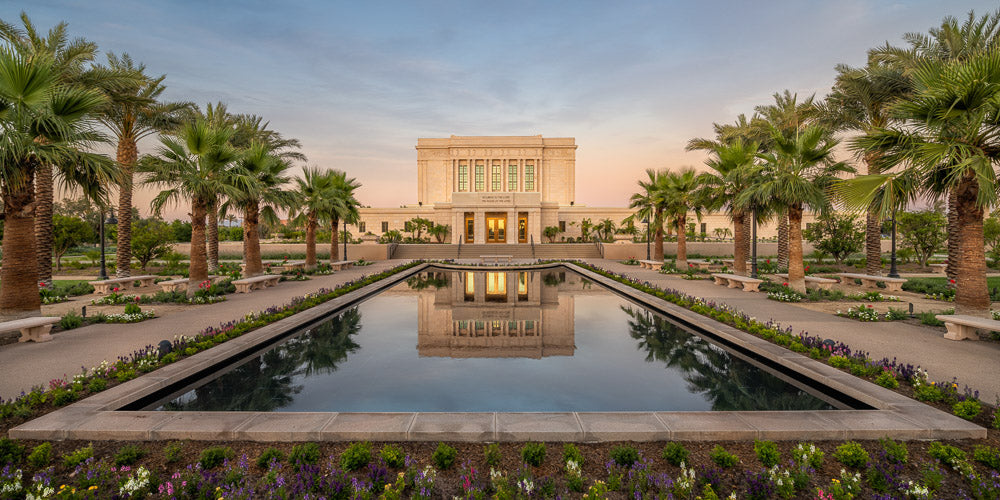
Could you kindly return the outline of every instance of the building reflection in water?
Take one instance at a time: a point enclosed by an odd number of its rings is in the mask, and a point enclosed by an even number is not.
[[[433,287],[423,285],[418,300],[418,351],[420,356],[463,358],[487,357],[492,358],[512,357],[539,358],[551,356],[572,356],[575,350],[574,325],[574,297],[571,290],[582,290],[585,285],[577,275],[560,271],[466,271],[454,272],[436,271],[419,274],[411,283],[433,283]]]

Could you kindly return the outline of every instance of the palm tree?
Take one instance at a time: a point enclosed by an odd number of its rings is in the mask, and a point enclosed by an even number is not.
[[[362,186],[353,178],[348,178],[345,172],[338,170],[331,170],[328,175],[330,175],[329,204],[325,217],[331,224],[331,246],[330,259],[331,263],[339,261],[338,243],[339,239],[339,222],[349,223],[356,222],[360,215],[358,209],[361,205],[354,197],[354,190]]]
[[[315,269],[317,264],[316,251],[316,231],[322,214],[328,213],[330,209],[329,192],[331,188],[331,178],[328,171],[322,170],[318,167],[303,167],[303,176],[295,179],[297,186],[297,206],[288,216],[297,223],[304,223],[306,236],[306,260],[305,267],[309,270]]]
[[[663,244],[663,233],[664,211],[668,206],[669,201],[666,197],[667,191],[667,171],[661,170],[646,169],[647,180],[638,180],[641,191],[631,195],[629,208],[636,209],[636,217],[640,219],[651,219],[654,230],[654,247],[652,260],[663,261],[664,257]]]
[[[158,156],[144,158],[140,166],[146,177],[144,182],[164,189],[153,199],[153,210],[158,213],[169,202],[175,203],[181,200],[191,200],[192,235],[190,253],[188,295],[193,295],[200,283],[208,279],[208,268],[206,252],[206,216],[211,202],[219,196],[238,195],[238,190],[232,186],[250,184],[250,180],[236,181],[231,176],[224,178],[220,173],[226,166],[238,159],[238,152],[228,142],[233,130],[210,125],[205,119],[199,118],[182,126],[175,137],[169,136],[161,137],[161,145]]]
[[[692,167],[686,167],[677,172],[668,172],[666,182],[666,197],[668,201],[668,206],[665,213],[672,222],[677,234],[677,257],[676,268],[681,269],[687,269],[686,240],[687,218],[688,212],[694,212],[696,217],[700,220],[704,202],[701,197],[699,176]]]
[[[165,75],[154,78],[144,75],[145,65],[136,65],[127,53],[119,57],[110,52],[108,56],[108,71],[136,75],[135,81],[130,84],[111,88],[106,91],[109,99],[99,118],[100,122],[117,138],[117,160],[121,173],[119,186],[116,277],[130,277],[131,251],[131,234],[133,175],[138,158],[137,141],[153,134],[174,129],[179,125],[181,113],[192,111],[194,104],[186,102],[164,103],[158,100],[165,89],[163,82]]]
[[[854,171],[847,164],[833,161],[832,151],[838,142],[831,138],[829,131],[818,125],[809,125],[789,136],[776,127],[772,127],[772,151],[759,156],[766,163],[752,172],[753,183],[739,195],[736,202],[745,206],[758,203],[762,200],[771,200],[775,205],[783,207],[788,219],[788,282],[790,287],[800,292],[805,292],[801,227],[803,211],[807,208],[820,212],[829,211],[830,203],[827,192],[839,173]]]
[[[615,223],[610,219],[603,219],[594,226],[595,231],[598,235],[601,241],[610,241],[614,235],[615,229]]]
[[[989,315],[990,299],[986,283],[986,268],[983,223],[984,213],[997,202],[997,166],[1000,160],[1000,50],[992,50],[984,54],[971,56],[967,60],[926,61],[913,71],[914,95],[893,105],[893,109],[901,124],[876,130],[854,140],[852,146],[864,152],[877,151],[885,167],[904,166],[903,173],[915,177],[924,191],[935,197],[953,197],[956,220],[953,231],[956,248],[955,253],[949,252],[949,262],[955,269],[956,293],[955,299],[956,313]],[[878,176],[868,176],[855,182],[879,184]],[[879,195],[880,190],[872,189],[868,194],[869,201]]]
[[[0,317],[11,319],[40,314],[40,300],[37,292],[39,271],[35,238],[35,213],[36,197],[34,186],[36,172],[57,165],[56,173],[69,185],[85,184],[91,187],[105,185],[115,177],[115,167],[106,157],[85,151],[90,145],[100,141],[101,137],[94,132],[91,116],[104,104],[104,98],[98,91],[62,84],[58,67],[52,58],[40,56],[33,57],[17,53],[12,47],[0,47],[0,161],[0,193],[4,206],[4,221],[2,263],[0,271]]]

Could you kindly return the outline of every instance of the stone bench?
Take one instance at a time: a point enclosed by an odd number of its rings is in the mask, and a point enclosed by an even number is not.
[[[104,294],[108,293],[114,288],[124,289],[133,287],[135,281],[140,281],[140,287],[145,287],[152,286],[158,277],[151,275],[143,275],[124,278],[117,278],[87,282],[94,287],[96,294]]]
[[[277,267],[281,267],[282,271],[303,270],[305,269],[305,260],[300,261],[284,262]]]
[[[505,260],[509,265],[513,259],[513,255],[507,255],[501,254],[499,255],[480,255],[481,262],[484,264],[488,261],[491,261],[498,264],[501,260]]]
[[[277,285],[280,281],[282,277],[279,275],[261,275],[259,276],[251,277],[233,281],[232,284],[236,286],[236,293],[250,293],[254,290]]]
[[[936,264],[931,264],[927,265],[932,269],[933,272],[944,275],[946,272],[947,264],[942,263],[938,263]]]
[[[815,288],[827,290],[831,290],[833,285],[838,282],[837,280],[807,275],[805,278],[805,283],[808,288]],[[786,281],[788,280],[788,276],[787,272],[782,274],[774,274]]]
[[[642,268],[646,268],[656,270],[660,270],[664,264],[664,261],[646,260],[639,260],[638,262]]]
[[[763,280],[737,275],[733,274],[717,273],[713,273],[712,276],[714,280],[715,284],[724,285],[728,286],[730,288],[738,288],[742,287],[743,291],[748,292],[755,292],[759,291],[759,285]]]
[[[188,278],[172,279],[158,283],[163,292],[173,292],[175,291],[186,290],[188,285],[189,280]],[[209,280],[213,282],[221,277],[213,275],[208,277]]]
[[[31,341],[38,342],[46,342],[51,340],[50,332],[53,325],[60,321],[61,317],[29,317],[0,323],[0,332],[20,331],[21,335],[18,341],[23,342]]]
[[[688,265],[700,269],[709,270],[713,267],[717,267],[717,264],[705,260],[697,259],[689,259],[687,261]]]
[[[1000,331],[1000,321],[972,316],[966,315],[935,315],[936,319],[944,322],[947,332],[943,337],[950,340],[979,340],[975,330]]]
[[[330,265],[333,270],[339,271],[345,269],[351,268],[357,261],[353,260],[345,260],[343,261],[331,262]]]
[[[888,291],[898,292],[902,291],[902,285],[908,281],[903,278],[891,278],[887,277],[852,273],[838,273],[836,275],[846,279],[843,281],[847,284],[851,284],[851,280],[856,279],[861,281],[863,286],[871,287],[873,288],[877,287],[877,282],[884,282]]]

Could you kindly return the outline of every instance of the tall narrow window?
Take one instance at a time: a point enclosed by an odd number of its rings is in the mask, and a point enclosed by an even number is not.
[[[386,221],[382,221],[381,224],[381,232],[384,233],[388,231],[388,222]]]
[[[366,231],[366,223],[363,221],[358,223],[358,229],[359,233],[365,233]]]
[[[525,163],[524,182],[524,191],[530,192],[535,190],[535,176],[534,165],[533,161],[529,161]]]
[[[469,184],[468,173],[468,164],[464,161],[460,161],[458,168],[458,181],[459,191],[463,192],[468,191]]]
[[[499,160],[493,160],[491,172],[491,192],[498,192],[502,191],[502,168]]]
[[[518,169],[517,160],[508,160],[508,180],[507,191],[517,191],[518,183]]]
[[[485,190],[485,181],[484,177],[485,173],[485,166],[483,161],[477,161],[475,167],[475,192],[481,192]]]

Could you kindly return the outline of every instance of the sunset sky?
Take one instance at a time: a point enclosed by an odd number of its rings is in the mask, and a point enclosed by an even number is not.
[[[888,41],[899,46],[903,32],[925,32],[949,14],[963,19],[971,8],[981,15],[997,6],[996,1],[928,0],[894,2],[870,0],[839,1],[563,2],[486,2],[172,1],[138,2],[34,0],[30,2],[0,1],[0,19],[19,24],[17,16],[23,8],[40,29],[47,30],[58,21],[68,21],[71,35],[95,41],[102,51],[125,52],[147,65],[150,74],[167,74],[165,99],[227,103],[230,111],[264,116],[275,130],[300,140],[311,165],[345,170],[364,184],[358,196],[365,205],[391,207],[416,202],[416,138],[456,135],[536,135],[577,138],[577,203],[595,206],[623,206],[644,169],[702,165],[704,155],[683,151],[689,138],[712,135],[712,122],[730,122],[783,89],[822,96],[833,82],[835,64],[864,65],[867,50]],[[146,190],[135,202],[146,215],[152,195]],[[142,153],[155,152],[156,140],[141,143]],[[167,218],[184,215],[186,208],[166,211]]]

